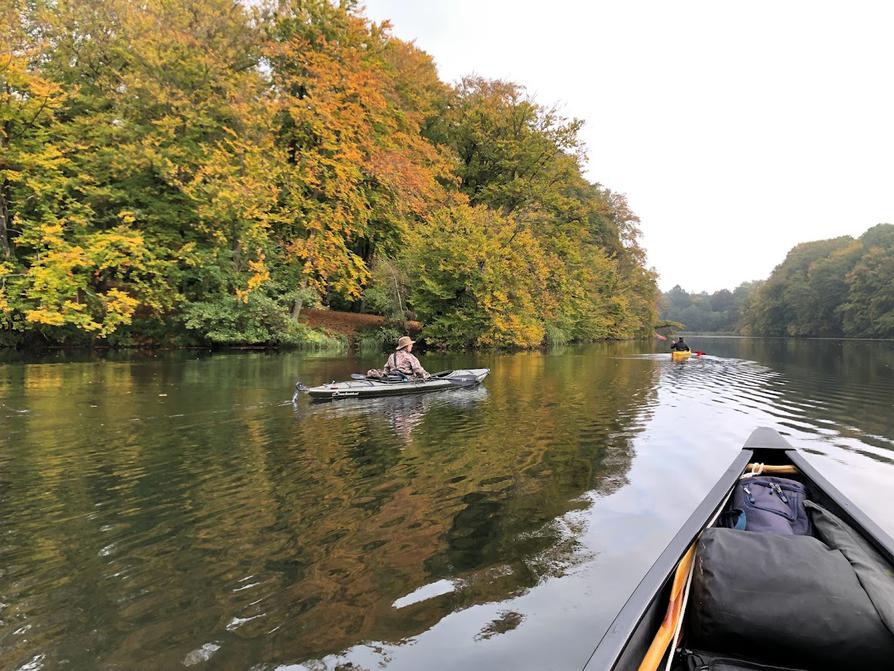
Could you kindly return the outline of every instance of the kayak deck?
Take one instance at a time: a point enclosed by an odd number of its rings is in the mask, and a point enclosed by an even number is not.
[[[460,387],[470,387],[481,383],[490,371],[485,369],[466,369],[449,371],[429,379],[411,378],[404,380],[353,379],[348,381],[334,382],[309,388],[303,388],[297,385],[299,391],[304,391],[312,400],[334,400],[346,398],[360,398],[425,393]]]

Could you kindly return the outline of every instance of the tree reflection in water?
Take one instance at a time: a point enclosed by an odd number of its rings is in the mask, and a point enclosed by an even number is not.
[[[583,522],[574,513],[625,484],[633,455],[632,442],[651,412],[657,373],[653,362],[617,359],[615,346],[554,355],[535,353],[460,362],[442,361],[444,368],[479,363],[494,369],[483,387],[406,397],[294,407],[286,399],[297,372],[308,379],[331,379],[375,364],[295,355],[169,356],[0,367],[4,430],[0,436],[0,465],[5,483],[0,512],[8,530],[1,558],[9,570],[0,579],[7,633],[29,625],[29,636],[13,637],[0,655],[0,666],[15,667],[40,654],[71,667],[174,668],[209,657],[216,669],[317,661],[374,641],[398,645],[473,605],[506,601],[588,558],[578,542]],[[525,621],[525,614],[508,610],[479,632],[479,646],[497,641]],[[446,588],[430,597],[399,601],[432,585]]]
[[[363,418],[373,423],[381,420],[391,427],[395,435],[408,445],[411,440],[414,428],[419,425],[427,412],[433,407],[450,407],[460,409],[468,409],[487,398],[488,392],[486,386],[480,385],[472,388],[450,389],[437,392],[365,399],[345,399],[331,402],[303,403],[296,404],[296,415],[310,421],[317,417],[357,419]]]

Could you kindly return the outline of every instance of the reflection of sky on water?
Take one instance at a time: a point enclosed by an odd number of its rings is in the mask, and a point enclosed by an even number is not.
[[[891,344],[869,345],[868,350],[887,348],[887,354],[851,355],[851,370],[843,375],[839,366],[829,366],[829,346],[787,345],[787,352],[772,344],[768,353],[747,342],[726,342],[720,349],[712,339],[698,339],[699,344],[720,353],[674,363],[666,353],[618,356],[657,366],[656,396],[643,398],[649,410],[642,430],[632,439],[636,455],[622,489],[590,497],[590,506],[562,517],[576,517],[574,554],[587,557],[577,567],[553,576],[546,574],[538,586],[506,600],[482,603],[445,617],[434,627],[406,642],[358,646],[301,668],[334,668],[348,660],[365,668],[412,669],[430,664],[432,659],[449,660],[432,668],[462,669],[515,668],[578,668],[591,651],[583,641],[598,641],[610,613],[617,610],[656,556],[732,458],[750,432],[758,425],[774,427],[816,462],[819,468],[888,530],[894,534],[894,515],[888,505],[894,480],[894,428],[890,422],[894,398],[893,354]],[[482,643],[481,634],[506,611],[522,615],[519,625]],[[580,658],[566,652],[580,649]],[[874,368],[867,376],[867,359]]]
[[[776,427],[887,529],[894,530],[886,496],[894,483],[894,345],[690,338],[710,355],[678,363],[640,343],[607,344],[510,355],[467,353],[426,355],[428,369],[488,366],[493,371],[481,387],[410,396],[292,405],[287,398],[295,379],[341,379],[382,362],[333,356],[250,354],[0,366],[0,468],[4,487],[0,510],[7,532],[0,559],[9,569],[0,579],[5,604],[0,665],[13,668],[40,655],[75,669],[140,661],[156,669],[208,663],[216,668],[336,669],[340,663],[367,669],[579,668],[628,594],[757,424]],[[28,637],[11,633],[29,625]]]

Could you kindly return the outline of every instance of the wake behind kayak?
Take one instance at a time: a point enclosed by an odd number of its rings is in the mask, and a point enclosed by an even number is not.
[[[312,400],[325,401],[346,398],[367,398],[371,397],[421,393],[459,387],[469,387],[477,385],[488,375],[489,368],[445,371],[433,375],[427,379],[402,377],[402,378],[371,379],[358,375],[352,380],[337,382],[332,382],[314,387],[307,387],[298,382],[293,400],[297,400],[301,393],[306,393]]]

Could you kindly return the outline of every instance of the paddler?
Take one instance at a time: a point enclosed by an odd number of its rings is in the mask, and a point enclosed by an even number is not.
[[[430,376],[415,356],[411,354],[412,348],[415,342],[408,336],[404,336],[399,338],[395,352],[390,355],[384,367],[384,371],[387,375],[393,372],[400,372],[407,376],[414,376],[426,379]]]
[[[678,340],[671,345],[671,351],[690,351],[690,347],[685,343],[682,335]]]

